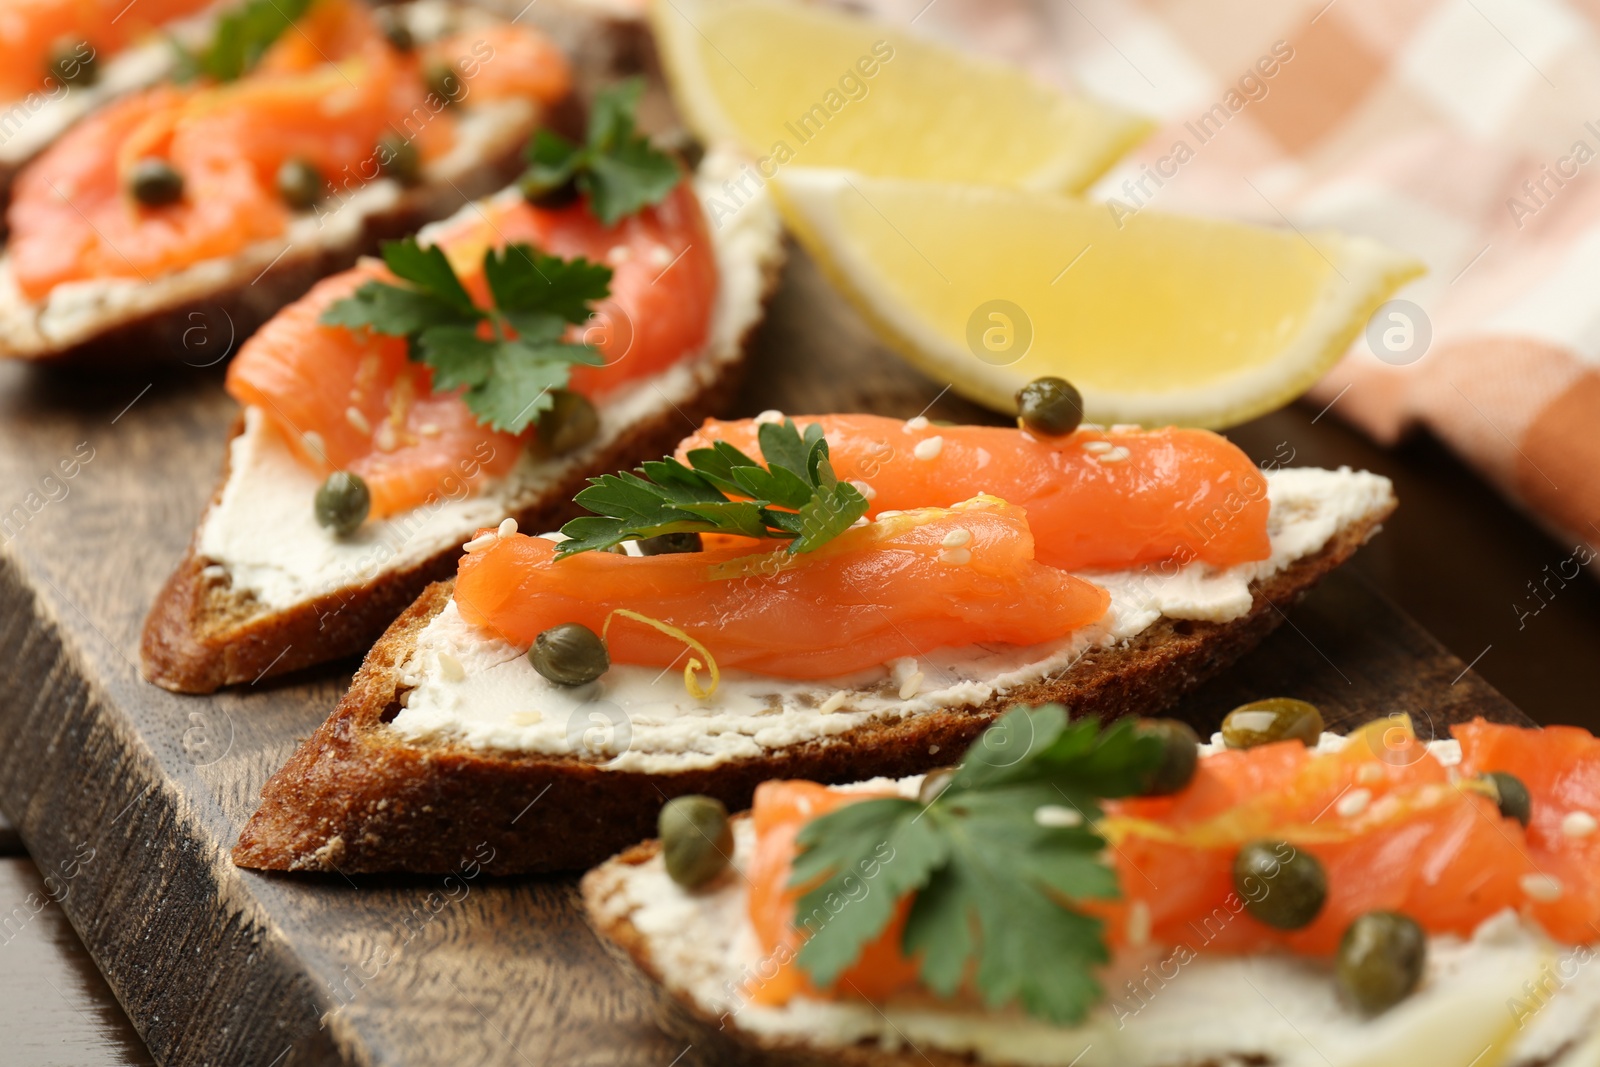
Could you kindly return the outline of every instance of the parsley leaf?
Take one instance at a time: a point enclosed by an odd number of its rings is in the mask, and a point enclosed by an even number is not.
[[[528,149],[528,167],[519,182],[525,195],[534,200],[572,186],[589,197],[591,210],[607,227],[649,205],[661,202],[682,179],[676,160],[652,147],[647,137],[635,132],[635,113],[645,83],[636,78],[599,92],[591,111],[585,143],[579,145],[550,130],[541,129]]]
[[[763,423],[757,432],[766,467],[726,442],[688,452],[688,465],[670,457],[641,464],[636,473],[625,472],[588,479],[591,485],[578,493],[574,501],[595,514],[571,520],[561,530],[569,539],[560,543],[557,558],[613,546],[627,540],[678,532],[720,532],[760,538],[790,539],[789,554],[810,551],[843,532],[867,512],[867,500],[852,484],[839,482],[833,472],[820,425],[811,424],[802,435],[791,419],[778,423]]]
[[[198,53],[180,49],[177,77],[181,82],[204,76],[222,82],[234,81],[250,71],[284,32],[310,8],[313,0],[249,0],[218,18],[210,43]]]
[[[969,980],[990,1008],[1016,1003],[1030,1014],[1059,1024],[1079,1023],[1102,992],[1092,970],[1109,959],[1099,920],[1073,909],[1070,901],[1119,896],[1116,874],[1100,857],[1107,844],[1093,829],[1102,798],[1137,794],[1160,759],[1161,745],[1126,718],[1106,727],[1088,718],[1069,724],[1063,707],[1048,705],[1037,709],[1013,708],[979,737],[946,789],[928,805],[902,798],[875,798],[846,805],[803,826],[790,885],[811,888],[798,900],[797,923],[811,935],[798,954],[798,963],[822,988],[834,983],[886,929],[904,895],[915,893],[900,945],[904,954],[920,957],[920,979],[935,995],[953,997]],[[1075,809],[1084,817],[1077,826],[1040,826],[1034,812],[1047,805]]]
[[[487,309],[476,306],[442,249],[409,239],[384,245],[383,260],[404,285],[371,280],[324,311],[321,323],[407,338],[412,358],[428,365],[434,372],[434,387],[440,390],[464,389],[464,400],[481,424],[518,434],[554,404],[552,393],[567,386],[573,364],[600,366],[604,359],[592,346],[562,341],[568,326],[588,320],[592,303],[608,296],[611,268],[582,259],[564,260],[519,244],[485,252],[483,267],[494,305]]]

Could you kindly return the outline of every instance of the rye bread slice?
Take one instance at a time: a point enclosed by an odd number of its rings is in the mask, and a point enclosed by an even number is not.
[[[451,870],[481,841],[495,852],[485,869],[501,874],[585,868],[654,833],[658,808],[669,797],[692,793],[716,796],[732,811],[748,807],[756,785],[771,778],[801,778],[834,783],[921,773],[942,762],[935,752],[963,751],[992,720],[1014,704],[1064,703],[1080,715],[1155,714],[1257,645],[1283,618],[1284,610],[1374,534],[1395,504],[1390,501],[1340,529],[1322,549],[1251,585],[1253,604],[1247,614],[1227,624],[1162,618],[1126,643],[1091,650],[1060,676],[1015,688],[979,706],[940,709],[895,720],[872,722],[843,733],[707,768],[666,773],[610,771],[573,755],[495,753],[451,743],[413,744],[384,726],[401,709],[402,669],[422,629],[450,601],[452,583],[434,584],[400,617],[369,653],[338,708],[263,788],[261,806],[244,829],[233,857],[240,866],[266,869],[358,872]]]
[[[17,289],[4,257],[0,264],[0,357],[47,364],[123,369],[143,362],[210,366],[226,354],[218,339],[242,341],[284,306],[303,295],[321,278],[354,265],[361,256],[375,253],[382,242],[416,232],[421,226],[454,213],[463,203],[507,186],[524,169],[523,148],[532,131],[543,124],[570,137],[582,137],[585,110],[576,92],[552,107],[526,106],[526,120],[516,119],[510,106],[490,104],[504,118],[483,129],[479,157],[449,173],[424,174],[423,182],[401,190],[390,204],[347,221],[343,216],[356,208],[330,200],[319,208],[317,226],[300,234],[251,245],[233,257],[203,262],[185,271],[138,284],[119,283],[95,299],[76,298],[70,315],[50,302],[31,302]],[[596,21],[589,32],[594,39],[623,38],[626,30],[610,22]],[[469,3],[452,3],[464,25],[490,17]],[[586,51],[586,62],[615,64],[617,56],[597,46]],[[185,343],[203,336],[204,348]],[[471,109],[470,96],[460,107]]]

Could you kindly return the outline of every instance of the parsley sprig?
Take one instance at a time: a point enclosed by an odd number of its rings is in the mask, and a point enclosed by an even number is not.
[[[836,479],[821,426],[813,423],[801,433],[791,419],[761,424],[757,435],[766,467],[725,441],[687,453],[688,465],[670,457],[642,464],[636,473],[623,472],[591,478],[589,487],[576,494],[576,502],[595,514],[571,520],[560,531],[568,537],[558,548],[558,558],[613,546],[627,540],[669,533],[728,533],[752,537],[790,539],[789,553],[809,552],[843,532],[868,511],[866,498],[851,484]]]
[[[408,338],[411,357],[433,368],[435,388],[442,391],[465,387],[465,403],[481,423],[497,430],[519,433],[554,403],[552,393],[567,386],[573,364],[600,366],[604,359],[593,346],[563,341],[568,326],[589,320],[592,303],[608,296],[611,268],[582,259],[564,260],[519,243],[484,253],[483,268],[494,305],[489,308],[477,307],[441,249],[409,239],[385,244],[382,255],[390,270],[406,284],[367,281],[354,294],[331,305],[320,319],[325,324]]]
[[[541,128],[528,150],[529,165],[519,183],[528,198],[538,199],[572,186],[589,197],[592,212],[607,226],[665,198],[683,177],[674,158],[656,150],[635,128],[635,113],[645,83],[636,78],[599,92],[592,106],[585,142],[579,145],[552,131]]]
[[[949,786],[927,806],[911,799],[879,798],[852,803],[811,821],[801,830],[791,886],[816,885],[798,900],[797,922],[815,930],[796,959],[821,988],[833,984],[886,929],[904,895],[916,893],[901,942],[907,957],[921,953],[920,980],[935,994],[950,998],[970,980],[990,1008],[1017,1003],[1030,1014],[1062,1025],[1079,1022],[1102,994],[1092,968],[1109,960],[1100,921],[1070,907],[1070,900],[1116,898],[1120,893],[1115,872],[1100,858],[1106,843],[1094,830],[1100,799],[1137,794],[1161,758],[1161,743],[1125,719],[1103,728],[1090,718],[1071,723],[1060,706],[1013,708],[972,746]],[[1046,805],[1074,809],[1084,817],[1078,826],[1041,825],[1034,814]]]
[[[184,81],[203,76],[222,82],[234,81],[253,69],[267,51],[310,7],[314,0],[249,0],[242,5],[224,14],[218,19],[210,42],[196,53],[179,47],[178,80]]]

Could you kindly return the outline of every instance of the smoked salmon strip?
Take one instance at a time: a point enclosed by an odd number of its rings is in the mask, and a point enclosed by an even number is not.
[[[1217,434],[1196,429],[1120,430],[1081,429],[1059,440],[1041,439],[1016,428],[939,425],[861,414],[792,417],[799,428],[820,422],[830,448],[830,459],[839,478],[859,482],[870,503],[869,515],[913,507],[946,505],[986,492],[1026,508],[1041,562],[1066,569],[1116,569],[1168,560],[1184,563],[1197,560],[1220,567],[1265,559],[1270,552],[1266,479],[1242,451]],[[753,458],[760,456],[755,420],[709,421],[679,446],[678,455],[725,440]]]
[[[812,552],[789,555],[785,548],[751,551],[752,543],[710,547],[700,552],[638,557],[591,551],[556,561],[554,541],[515,534],[462,557],[454,597],[462,616],[478,629],[524,647],[551,626],[577,621],[600,633],[614,609],[629,609],[678,628],[703,644],[723,670],[734,668],[793,679],[839,678],[944,647],[986,642],[1032,645],[1061,638],[1102,617],[1110,601],[1105,590],[1034,559],[1034,540],[1023,509],[993,498],[978,498],[951,508],[927,508],[850,529]],[[617,621],[609,632],[611,661],[664,667],[682,659],[684,643],[647,626]],[[953,551],[944,546],[951,534],[966,547]]]
[[[1113,846],[1106,855],[1117,872],[1123,898],[1075,905],[1104,919],[1108,942],[1125,946],[1133,909],[1142,909],[1140,940],[1202,952],[1247,953],[1274,950],[1329,957],[1353,919],[1369,910],[1400,910],[1433,934],[1467,935],[1504,908],[1519,912],[1564,944],[1588,944],[1600,936],[1600,841],[1592,827],[1600,806],[1600,740],[1576,727],[1532,729],[1476,721],[1452,728],[1462,748],[1462,762],[1453,773],[1415,738],[1406,719],[1380,720],[1354,733],[1338,753],[1316,755],[1296,740],[1204,757],[1188,787],[1171,796],[1108,801],[1099,830]],[[795,929],[794,909],[801,891],[787,887],[798,833],[807,821],[847,803],[881,794],[839,791],[805,782],[766,782],[756,791],[752,818],[758,839],[749,869],[749,915],[765,950],[783,963],[754,995],[762,1003],[781,1003],[799,993],[817,994],[791,960],[803,938]],[[1252,919],[1231,878],[1232,861],[1243,844],[1275,839],[1316,856],[1327,874],[1328,899],[1312,924],[1290,933]],[[883,997],[913,983],[913,966],[899,950],[900,923],[885,932],[827,995]],[[1504,815],[1474,779],[1488,770],[1513,773],[1529,788],[1533,815],[1528,829]]]
[[[39,301],[64,282],[103,278],[151,280],[197,263],[236,255],[252,243],[283,234],[293,214],[276,188],[277,173],[289,159],[312,162],[335,191],[318,213],[335,213],[343,197],[379,175],[380,141],[403,136],[426,162],[453,146],[455,119],[448,108],[430,110],[423,70],[433,58],[473,54],[478,77],[462,79],[466,90],[487,98],[515,90],[548,103],[565,95],[571,74],[556,49],[533,31],[505,26],[468,46],[463,37],[403,54],[384,36],[372,12],[357,0],[319,0],[295,26],[272,45],[254,71],[233,83],[157,87],[114,102],[77,125],[19,173],[8,215],[14,276],[25,297]],[[129,193],[132,168],[149,159],[165,160],[184,179],[182,200],[164,207],[143,207]],[[516,63],[538,64],[521,75],[510,68]]]
[[[51,58],[58,48],[66,47],[75,54],[91,55],[102,66],[126,47],[141,41],[164,25],[212,6],[217,0],[140,0],[131,6],[128,0],[5,0],[0,6],[0,55],[6,59],[0,66],[0,100],[12,100],[34,91],[59,92],[59,86],[48,81]],[[87,53],[75,47],[87,44]]]
[[[260,407],[305,464],[323,474],[346,468],[367,480],[374,517],[391,515],[509,470],[530,437],[497,432],[479,425],[457,392],[434,394],[430,368],[409,360],[405,340],[320,323],[322,312],[369,280],[396,281],[380,263],[371,261],[323,281],[273,319],[244,344],[228,369],[227,389],[240,403]],[[685,181],[663,202],[608,228],[600,225],[582,202],[551,211],[522,203],[489,205],[436,237],[474,298],[486,306],[490,298],[482,273],[483,251],[509,242],[528,242],[551,254],[608,262],[613,267],[612,292],[591,326],[573,331],[598,347],[609,362],[603,367],[575,367],[570,387],[603,404],[606,393],[642,375],[659,372],[703,347],[717,290],[716,267],[698,198]],[[656,263],[663,256],[678,256],[676,265],[666,272]]]

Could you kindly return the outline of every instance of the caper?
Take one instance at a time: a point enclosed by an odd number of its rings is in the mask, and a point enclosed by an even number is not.
[[[429,65],[425,77],[426,85],[429,93],[437,97],[445,104],[453,104],[465,95],[465,87],[458,67],[453,63],[440,61]]]
[[[67,85],[84,88],[91,86],[98,80],[98,59],[95,51],[87,40],[62,40],[51,52],[46,71],[53,78]]]
[[[1145,793],[1151,795],[1167,795],[1178,792],[1188,785],[1197,769],[1199,737],[1191,727],[1177,720],[1163,718],[1146,720],[1140,724],[1141,731],[1158,739],[1162,745],[1161,759],[1147,781]]]
[[[679,885],[692,889],[707,883],[727,867],[733,850],[733,839],[726,809],[720,801],[703,795],[686,795],[673,798],[662,808],[658,818],[658,829],[667,874]]]
[[[325,182],[321,173],[314,163],[304,158],[294,158],[285,161],[280,167],[276,176],[277,191],[288,206],[297,211],[307,211],[321,199],[325,191]]]
[[[1078,428],[1083,418],[1083,404],[1080,392],[1067,381],[1058,377],[1041,377],[1030,382],[1017,391],[1015,396],[1018,407],[1018,422],[1021,427],[1039,436],[1055,437],[1069,435]]]
[[[315,516],[318,524],[340,536],[347,536],[355,532],[367,518],[370,510],[371,499],[368,487],[359,475],[346,471],[336,471],[328,476],[316,493],[314,504]]]
[[[597,680],[609,669],[610,661],[604,642],[594,631],[579,623],[563,623],[545,630],[538,635],[528,653],[529,662],[541,676],[559,686],[581,686]]]
[[[1502,816],[1518,820],[1525,828],[1529,825],[1531,818],[1531,796],[1525,784],[1517,777],[1507,772],[1493,771],[1480,775],[1481,779],[1490,785]]]
[[[562,389],[551,393],[552,405],[539,416],[536,432],[540,443],[550,454],[564,454],[584,445],[594,438],[599,428],[598,414],[592,402],[580,393]]]
[[[414,37],[408,25],[392,11],[383,10],[377,13],[380,30],[393,48],[401,52],[411,52],[415,46]]]
[[[670,533],[639,539],[637,544],[642,555],[649,556],[664,554],[689,553],[703,551],[703,546],[700,534],[695,532],[684,532],[680,533]]]
[[[129,177],[129,188],[134,198],[141,204],[151,207],[170,205],[182,199],[184,191],[184,178],[167,160],[147,156],[134,164]]]
[[[1264,924],[1283,930],[1299,929],[1311,923],[1321,911],[1327,895],[1326,874],[1321,864],[1314,856],[1285,842],[1265,840],[1253,842],[1243,847],[1236,857],[1233,867],[1234,887],[1249,913]]]
[[[924,805],[930,804],[946,791],[958,773],[959,767],[942,767],[929,772],[925,775],[920,785],[917,800]]]
[[[383,138],[376,147],[379,173],[404,185],[411,185],[420,181],[421,161],[417,148],[410,140],[396,135]]]
[[[1395,912],[1376,911],[1363,914],[1353,921],[1342,936],[1336,962],[1337,980],[1346,997],[1365,1013],[1374,1014],[1387,1010],[1411,994],[1420,982],[1426,961],[1426,936],[1420,925],[1410,917]]]
[[[1228,748],[1245,749],[1280,741],[1297,740],[1309,747],[1317,745],[1324,728],[1324,721],[1316,706],[1306,701],[1290,698],[1269,698],[1248,703],[1237,707],[1224,718],[1221,732]]]

